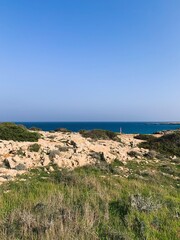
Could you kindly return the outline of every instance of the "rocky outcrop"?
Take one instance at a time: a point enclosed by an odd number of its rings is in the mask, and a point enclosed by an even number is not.
[[[96,163],[100,161],[104,161],[111,163],[114,159],[118,159],[125,162],[137,157],[139,159],[144,157],[144,155],[148,153],[148,150],[139,148],[138,143],[142,140],[134,139],[134,135],[119,135],[121,141],[105,140],[94,140],[87,138],[82,137],[79,133],[71,133],[63,131],[50,133],[41,131],[42,138],[38,142],[39,148],[33,152],[32,143],[28,142],[0,141],[0,183],[12,179],[17,175],[25,172],[32,168],[45,166],[43,167],[49,166],[55,164],[60,168],[73,168],[77,167]]]

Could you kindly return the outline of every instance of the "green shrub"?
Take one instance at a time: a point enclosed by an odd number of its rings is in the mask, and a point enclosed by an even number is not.
[[[39,151],[41,147],[39,144],[36,143],[29,146],[30,153],[31,152],[39,152]]]
[[[27,128],[21,125],[17,125],[13,123],[1,123],[0,126],[0,139],[3,140],[23,141],[32,142],[36,142],[40,138],[40,134],[39,134],[35,132],[31,132],[27,130]]]
[[[67,133],[72,131],[65,128],[60,128],[53,130],[56,132],[60,132]]]
[[[36,131],[42,131],[42,129],[37,127],[32,127],[30,128],[29,129],[29,130]]]
[[[113,168],[114,167],[124,166],[124,163],[118,159],[116,159],[110,164]]]
[[[16,154],[19,156],[25,156],[25,152],[21,149],[23,148],[21,148],[17,150]]]
[[[145,142],[140,143],[139,146],[140,147],[150,149],[150,150],[154,150],[163,154],[166,156],[170,156],[175,155],[179,157],[180,157],[180,132],[179,131],[169,134],[167,134],[161,137],[157,138],[149,139]]]
[[[140,134],[133,137],[136,139],[143,140],[147,141],[145,140],[153,140],[157,138],[152,135],[146,134]]]
[[[138,152],[134,151],[130,151],[129,153],[128,151],[128,155],[131,157],[137,158],[142,155]]]
[[[117,135],[117,133],[111,131],[105,130],[93,129],[95,130],[80,130],[80,134],[84,137],[86,138],[90,138],[96,140],[109,140],[120,141],[120,139]]]
[[[124,199],[117,201],[113,201],[109,203],[109,206],[110,214],[115,215],[117,215],[121,220],[125,226],[127,225],[126,221],[126,217],[130,212],[130,206],[128,201]]]

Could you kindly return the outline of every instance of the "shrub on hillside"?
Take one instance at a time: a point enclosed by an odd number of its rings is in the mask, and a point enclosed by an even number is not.
[[[131,157],[137,158],[142,156],[141,155],[139,152],[135,151],[132,151],[128,152],[128,155]]]
[[[40,134],[39,134],[35,132],[31,132],[25,127],[21,125],[17,125],[13,123],[1,123],[0,126],[0,139],[3,140],[23,141],[32,142],[36,142],[40,138]]]
[[[120,141],[120,139],[117,135],[117,133],[111,131],[105,130],[93,129],[95,130],[80,130],[80,134],[84,137],[86,138],[90,138],[96,140],[109,140]]]
[[[49,156],[50,160],[53,160],[56,156],[60,155],[60,151],[58,150],[52,150],[49,152]]]
[[[148,159],[153,159],[157,157],[159,160],[159,154],[157,154],[157,152],[153,150],[150,150],[150,151],[144,154],[144,157]]]
[[[148,141],[146,140],[153,140],[157,138],[152,135],[146,134],[140,134],[133,137],[136,139]]]
[[[65,128],[60,128],[56,129],[53,131],[58,132],[67,133],[72,131]]]
[[[89,155],[90,156],[94,159],[98,160],[99,161],[105,161],[104,153],[103,152],[99,152],[91,151]]]
[[[32,127],[30,128],[29,129],[29,130],[36,131],[42,131],[42,129],[37,127]]]
[[[23,148],[21,148],[17,150],[16,154],[21,157],[25,156],[25,152],[21,149]]]
[[[41,147],[39,144],[36,143],[29,146],[29,151],[32,152],[39,152],[39,151]]]
[[[145,142],[140,143],[139,146],[139,147],[146,148],[152,150],[154,150],[163,154],[167,156],[171,156],[175,155],[179,157],[180,157],[180,132],[178,131],[170,134],[166,134],[163,136],[158,138],[150,139]]]

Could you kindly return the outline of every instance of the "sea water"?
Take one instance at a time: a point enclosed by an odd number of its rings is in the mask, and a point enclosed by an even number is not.
[[[45,131],[56,130],[54,129],[61,128],[66,128],[72,131],[77,132],[80,130],[84,129],[89,130],[96,129],[100,129],[109,130],[114,132],[118,132],[122,131],[122,133],[132,133],[151,134],[159,131],[168,130],[172,130],[180,128],[180,125],[176,124],[161,123],[153,122],[18,122],[18,124],[22,124],[26,126],[28,128],[32,127],[36,127],[40,128]]]

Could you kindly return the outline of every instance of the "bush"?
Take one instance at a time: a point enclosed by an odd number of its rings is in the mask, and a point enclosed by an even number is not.
[[[21,125],[17,125],[13,123],[1,123],[0,126],[0,139],[3,140],[23,141],[32,142],[37,142],[41,135],[35,132],[31,132],[27,130],[27,128]]]
[[[159,138],[150,139],[145,142],[140,143],[139,146],[139,147],[146,148],[152,150],[154,150],[163,154],[166,156],[171,156],[175,155],[179,157],[180,157],[180,132],[178,131],[170,134],[167,134]]]
[[[149,152],[144,154],[144,157],[148,159],[153,159],[157,157],[159,155],[155,152],[157,151],[151,150]]]
[[[133,137],[136,139],[143,140],[147,141],[145,140],[153,140],[157,138],[152,135],[146,134],[140,134]]]
[[[117,133],[111,131],[105,130],[93,129],[95,130],[80,130],[80,134],[84,137],[86,138],[90,138],[96,140],[109,140],[120,141],[120,139],[117,135]]]
[[[25,156],[25,152],[20,148],[21,149],[18,149],[16,153],[17,155],[23,157],[21,156]]]
[[[93,158],[99,161],[105,161],[104,153],[102,152],[98,152],[92,151],[92,153],[91,151],[89,155]]]
[[[114,201],[110,202],[109,206],[110,214],[115,215],[117,215],[121,220],[126,227],[127,224],[126,217],[130,212],[130,207],[128,201],[127,201],[124,199],[123,199],[119,201]]]
[[[131,157],[137,158],[143,156],[138,152],[134,151],[130,151],[129,153],[128,151],[128,155]]]
[[[115,159],[110,165],[113,167],[117,167],[124,166],[124,163],[118,159]]]
[[[39,152],[41,146],[38,144],[36,143],[29,146],[30,153],[31,152]]]
[[[161,206],[161,205],[153,200],[151,196],[149,197],[145,197],[140,194],[135,194],[137,195],[131,195],[130,198],[130,204],[131,208],[133,208],[141,212],[149,212],[158,210]]]
[[[60,128],[53,130],[56,132],[60,132],[67,133],[72,131],[65,128]]]
[[[42,131],[42,129],[37,127],[32,127],[30,128],[29,129],[29,130],[36,131]]]
[[[60,155],[60,151],[58,150],[52,150],[49,152],[49,156],[50,160],[52,160],[58,155]]]

